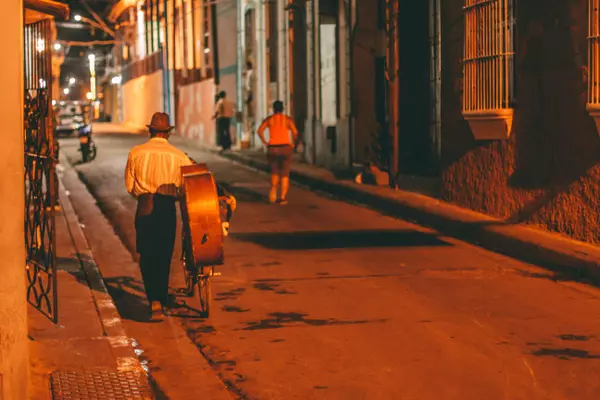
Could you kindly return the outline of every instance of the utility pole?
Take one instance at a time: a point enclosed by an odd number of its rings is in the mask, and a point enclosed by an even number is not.
[[[256,54],[257,64],[256,68],[257,86],[256,111],[256,120],[259,122],[265,118],[266,118],[268,110],[267,105],[267,73],[266,50],[266,31],[265,8],[264,0],[256,0],[255,6],[256,24],[257,33],[256,38],[257,42],[256,47]]]
[[[244,20],[243,0],[237,0],[236,6],[237,8],[237,52],[236,59],[237,57],[236,80],[236,94],[238,115],[243,115],[242,111],[244,106],[243,95],[243,69],[245,64],[245,60],[243,54],[242,46],[244,39],[244,32],[243,28]],[[236,130],[237,142],[241,144],[242,136],[242,121],[236,117]]]
[[[312,163],[316,163],[316,142],[315,128],[316,112],[316,91],[317,83],[315,77],[315,61],[314,54],[315,42],[314,29],[315,31],[314,23],[313,0],[307,0],[305,5],[306,27],[306,59],[307,81],[307,120],[310,124],[310,136],[303,139],[311,144],[307,148],[308,161]]]
[[[271,16],[271,18],[276,18],[277,24],[277,85],[278,89],[277,94],[279,100],[283,101],[290,114],[294,111],[289,108],[288,87],[289,89],[288,78],[288,45],[289,41],[288,34],[288,15],[286,11],[286,4],[287,0],[276,0],[275,15]]]
[[[398,14],[399,8],[398,0],[386,0],[386,21],[387,55],[386,53],[387,66],[386,71],[388,83],[388,109],[389,131],[391,147],[391,151],[390,162],[388,167],[389,183],[390,187],[397,188],[396,180],[399,170],[399,70],[399,43]]]
[[[23,119],[24,90],[23,69],[23,0],[6,1],[2,8],[2,24],[0,24],[0,36],[4,41],[4,49],[13,56],[5,57],[0,67],[0,86],[3,90],[3,95],[0,99],[0,118],[3,122],[4,133],[2,146],[0,146],[0,168],[2,175],[0,182],[0,191],[3,195],[0,217],[2,224],[0,230],[0,265],[2,269],[2,279],[0,279],[0,399],[28,399],[29,357],[25,271],[26,255],[24,239],[25,209]]]
[[[169,49],[170,49],[169,27],[168,14],[168,0],[163,0],[163,14],[165,30],[164,53],[164,61],[163,66],[164,72],[165,96],[165,110],[169,115],[173,115],[171,108],[171,73]],[[175,69],[174,65],[172,69]]]

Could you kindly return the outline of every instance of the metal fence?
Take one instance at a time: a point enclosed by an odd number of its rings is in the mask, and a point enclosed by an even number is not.
[[[54,217],[57,194],[57,183],[56,168],[58,148],[52,131],[53,117],[51,102],[52,72],[51,56],[51,20],[44,20],[24,27],[24,103],[25,214],[25,230],[27,293],[28,302],[53,321],[57,323],[58,313],[55,247],[55,222]]]

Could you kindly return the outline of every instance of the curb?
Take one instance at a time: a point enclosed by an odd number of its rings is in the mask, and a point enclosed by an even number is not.
[[[293,168],[289,177],[295,182],[307,186],[312,190],[322,191],[339,199],[354,202],[377,210],[386,214],[432,228],[444,234],[457,238],[486,249],[556,272],[555,280],[572,280],[600,286],[600,248],[592,245],[549,232],[519,224],[513,224],[439,200],[419,194],[399,190],[386,195],[382,193],[375,193],[368,187],[362,187],[352,182],[344,182],[313,175]],[[228,152],[219,156],[267,172],[269,168],[266,162],[250,158],[237,152]],[[212,148],[203,148],[213,153],[219,153]]]
[[[59,179],[59,190],[60,202],[70,235],[77,253],[78,258],[86,276],[93,300],[100,318],[104,333],[107,337],[112,351],[117,363],[117,370],[122,371],[134,371],[145,375],[145,371],[136,355],[122,324],[121,318],[115,305],[105,285],[98,267],[94,261],[94,257],[70,200],[69,195],[60,178]]]

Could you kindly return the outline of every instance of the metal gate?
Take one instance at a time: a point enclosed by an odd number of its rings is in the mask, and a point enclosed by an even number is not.
[[[27,293],[28,302],[56,324],[58,318],[57,285],[55,251],[55,223],[54,218],[57,189],[56,167],[57,157],[57,145],[54,140],[51,99],[52,76],[51,24],[51,20],[44,20],[31,24],[24,27],[24,136],[25,166],[25,230]]]

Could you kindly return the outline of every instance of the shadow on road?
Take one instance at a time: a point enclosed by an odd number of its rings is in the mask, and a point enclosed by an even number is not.
[[[316,327],[322,326],[345,325],[352,325],[374,323],[386,323],[388,319],[357,320],[340,320],[331,318],[327,319],[316,319],[308,318],[307,314],[292,312],[277,312],[268,314],[268,317],[258,321],[250,321],[246,323],[247,326],[240,329],[249,331],[256,330],[276,329],[288,327],[306,325]]]
[[[254,243],[266,248],[277,250],[315,250],[361,248],[404,247],[431,246],[451,246],[451,244],[439,239],[437,235],[415,231],[405,230],[358,230],[356,231],[317,231],[295,232],[267,232],[245,233],[232,233],[230,237],[237,240]]]
[[[550,356],[565,360],[580,359],[599,359],[600,355],[592,354],[585,350],[569,348],[552,349],[550,348],[542,348],[531,353],[536,356]]]
[[[116,306],[119,313],[122,318],[138,322],[152,322],[149,306],[144,294],[145,292],[143,282],[130,276],[120,276],[116,277],[104,277],[103,280],[106,287]],[[75,255],[72,257],[58,257],[57,260],[60,270],[67,272],[71,275],[80,283],[89,287],[94,290],[98,291],[103,290],[89,281],[87,276],[81,265],[82,262],[91,262],[86,255]],[[185,300],[188,297],[177,294],[177,290],[170,288],[170,305],[168,315],[181,318],[199,318],[201,314],[199,310],[189,305]]]

